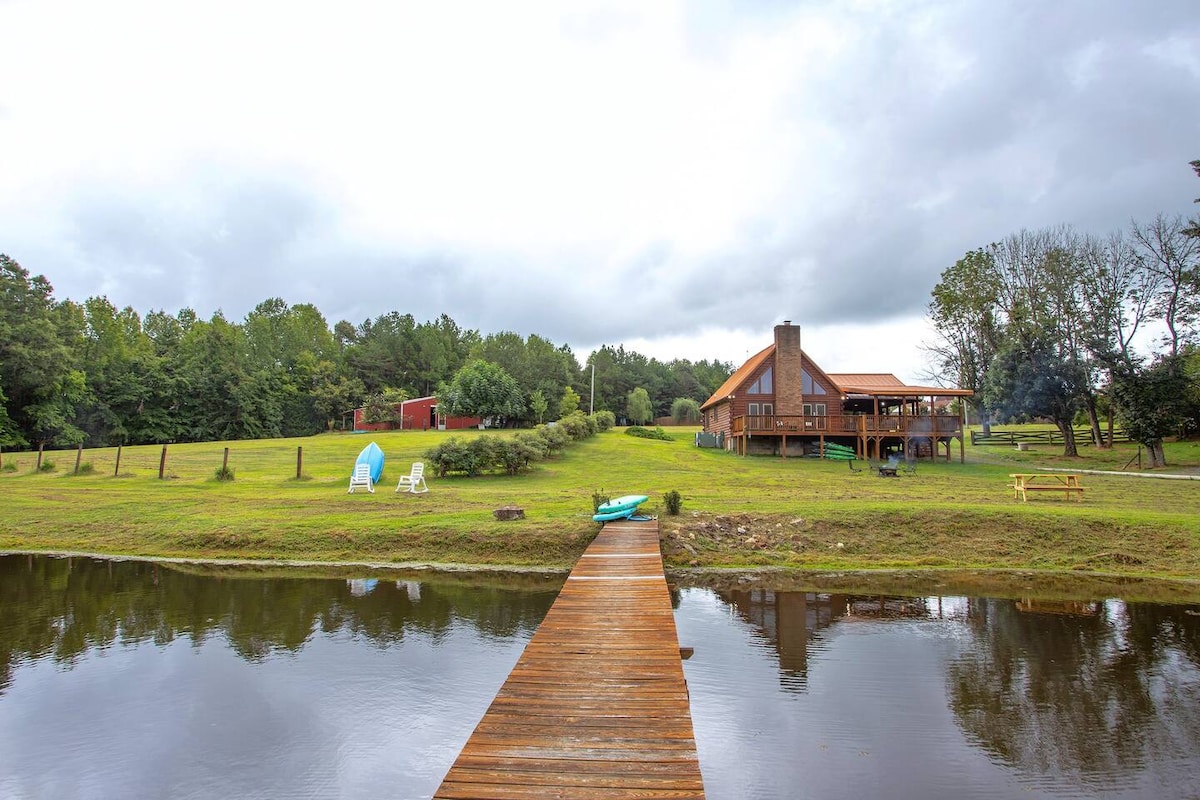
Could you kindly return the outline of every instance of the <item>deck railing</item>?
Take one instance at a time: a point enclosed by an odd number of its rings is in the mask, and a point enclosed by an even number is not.
[[[732,435],[757,434],[796,435],[815,435],[906,434],[927,434],[931,436],[962,435],[961,421],[957,416],[943,415],[904,415],[832,414],[819,416],[807,415],[749,415],[734,417],[732,421]]]

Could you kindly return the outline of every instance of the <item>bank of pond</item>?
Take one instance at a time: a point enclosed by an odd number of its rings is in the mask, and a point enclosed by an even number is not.
[[[348,568],[325,576],[261,569],[26,555],[0,555],[0,797],[430,797],[557,595],[563,575],[370,572]],[[684,665],[701,765],[708,798],[1149,797],[1189,796],[1200,773],[1200,605],[1139,602],[1056,585],[1051,597],[981,594],[967,584],[890,581],[885,592],[851,585],[805,591],[742,576],[681,586],[672,595],[680,643],[695,650]]]

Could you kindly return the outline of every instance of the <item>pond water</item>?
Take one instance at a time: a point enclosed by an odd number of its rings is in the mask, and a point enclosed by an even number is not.
[[[554,599],[562,577],[413,575],[366,578],[257,577],[250,573],[79,558],[0,556],[0,798],[430,797]],[[696,650],[684,666],[708,798],[1200,797],[1200,607],[1101,600],[1045,602],[959,597],[884,597],[747,590],[683,589],[676,598],[680,643]]]

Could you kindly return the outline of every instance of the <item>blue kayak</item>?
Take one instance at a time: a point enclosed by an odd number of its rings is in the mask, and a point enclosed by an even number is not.
[[[383,471],[385,458],[383,452],[373,440],[361,451],[356,459],[356,465],[365,463],[369,465],[369,469],[372,483],[378,483]]]
[[[631,517],[637,512],[638,506],[648,500],[648,496],[642,495],[628,495],[608,500],[599,506],[596,513],[593,517],[593,521],[602,522]]]
[[[592,516],[593,521],[601,522],[612,521],[620,519],[626,519],[633,516],[637,511],[636,507],[602,513],[598,512]]]
[[[596,512],[603,514],[612,513],[635,508],[648,500],[648,496],[642,495],[628,495],[608,500],[599,506]]]

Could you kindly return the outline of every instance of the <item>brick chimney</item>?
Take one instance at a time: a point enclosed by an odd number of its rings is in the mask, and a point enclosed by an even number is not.
[[[802,360],[800,327],[792,325],[790,320],[785,320],[782,325],[775,326],[774,331],[776,352],[774,369],[775,413],[781,415],[798,415],[802,413]]]

